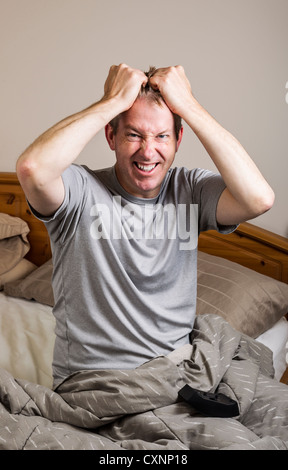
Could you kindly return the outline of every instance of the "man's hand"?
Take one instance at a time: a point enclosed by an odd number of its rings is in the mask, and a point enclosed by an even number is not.
[[[114,65],[110,67],[109,73],[104,86],[104,95],[102,99],[104,101],[109,100],[113,100],[119,112],[123,112],[129,109],[135,101],[138,95],[142,85],[145,86],[148,79],[145,74],[145,73],[137,69],[133,69],[125,64],[121,64],[118,66]]]
[[[190,83],[185,74],[184,68],[181,66],[170,67],[157,69],[154,75],[150,78],[149,83],[154,90],[159,90],[167,105],[173,113],[180,115],[185,121],[185,114],[189,105],[195,103],[191,88]]]

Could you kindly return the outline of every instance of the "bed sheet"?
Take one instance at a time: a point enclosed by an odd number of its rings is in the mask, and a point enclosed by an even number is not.
[[[2,292],[0,292],[0,368],[5,369],[15,377],[22,379],[48,387],[52,387],[52,361],[55,338],[55,320],[52,312],[52,308],[46,305],[33,301],[7,296]],[[280,380],[287,366],[288,344],[288,322],[283,318],[276,323],[272,328],[256,339],[271,349],[273,353],[273,361],[275,372],[275,378]]]
[[[152,451],[225,450],[288,450],[287,434],[288,420],[287,411],[288,387],[272,379],[273,371],[271,360],[272,355],[268,348],[234,329],[220,316],[204,314],[197,316],[192,334],[193,346],[187,345],[168,355],[155,358],[134,370],[111,370],[83,371],[73,374],[57,388],[56,393],[47,388],[14,378],[6,371],[0,368],[0,450],[119,450],[124,451],[135,450]],[[223,393],[236,401],[238,407],[233,417],[205,416],[183,400],[179,400],[178,392],[186,385],[206,391],[211,390]]]

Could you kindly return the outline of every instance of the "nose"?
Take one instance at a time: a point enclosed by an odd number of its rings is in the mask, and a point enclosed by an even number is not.
[[[148,159],[152,158],[154,156],[155,150],[153,139],[145,138],[147,139],[143,139],[141,144],[141,148],[143,156]]]

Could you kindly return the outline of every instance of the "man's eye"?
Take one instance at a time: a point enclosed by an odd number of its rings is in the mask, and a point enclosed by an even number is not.
[[[157,139],[163,140],[168,139],[169,136],[166,134],[161,134],[157,136],[159,138]]]
[[[129,139],[132,140],[139,140],[140,138],[141,137],[137,134],[133,133],[129,133],[128,136]]]

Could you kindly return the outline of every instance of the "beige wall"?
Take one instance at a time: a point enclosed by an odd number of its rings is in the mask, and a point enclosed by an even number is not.
[[[101,97],[105,79],[111,64],[123,62],[146,70],[150,65],[163,66],[182,63],[191,81],[194,94],[212,115],[241,141],[276,192],[276,203],[270,212],[252,222],[284,236],[288,236],[287,188],[288,108],[288,64],[287,57],[288,29],[288,0],[142,0],[0,0],[0,39],[1,57],[0,171],[14,171],[17,157],[40,133],[60,119],[87,106]],[[213,168],[212,164],[190,129],[185,128],[185,136],[177,157],[176,165]],[[79,157],[78,162],[97,168],[110,165],[115,161],[101,131]]]

